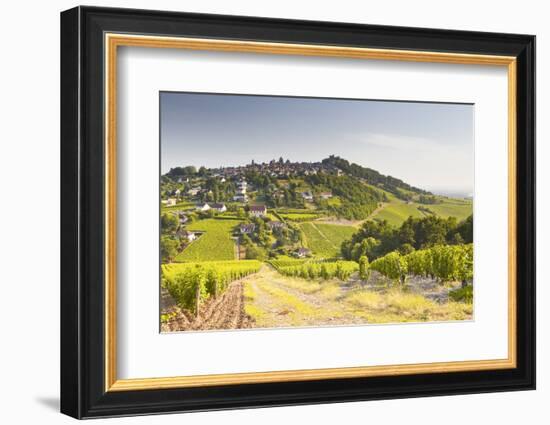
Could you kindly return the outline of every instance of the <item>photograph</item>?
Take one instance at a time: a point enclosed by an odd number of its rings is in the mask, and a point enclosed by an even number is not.
[[[160,92],[160,292],[160,332],[359,325],[412,322],[473,321],[473,269],[474,105],[461,104],[206,93]]]
[[[56,207],[43,209],[51,216],[62,215],[58,226],[40,226],[58,234],[40,240],[59,241],[61,262],[40,255],[45,267],[59,272],[60,291],[25,285],[55,296],[28,296],[49,312],[22,315],[16,302],[5,323],[19,339],[28,317],[46,319],[56,305],[55,335],[40,331],[24,350],[58,340],[59,347],[38,363],[37,381],[55,392],[36,393],[37,418],[56,403],[60,413],[79,419],[199,412],[246,409],[265,414],[271,408],[337,403],[346,409],[369,401],[370,416],[388,419],[387,407],[406,400],[437,396],[435,405],[451,398],[485,406],[490,398],[503,419],[523,420],[526,411],[538,413],[544,395],[537,386],[537,274],[536,131],[536,34],[547,28],[540,12],[535,23],[518,17],[524,9],[500,11],[497,25],[483,10],[473,26],[471,8],[459,8],[430,20],[403,8],[389,8],[387,15],[336,4],[330,14],[300,10],[296,3],[280,12],[218,7],[178,10],[157,10],[79,5],[62,11],[49,32],[37,23],[55,51],[37,49],[17,72],[58,55],[60,67],[50,67],[58,83],[36,80],[47,91],[60,89],[59,105],[30,127],[27,112],[11,139],[21,140],[21,127],[42,134],[52,124],[61,141],[56,150],[30,132],[37,149],[26,143],[10,143],[22,152],[9,155],[9,176],[28,176],[29,184],[7,185],[13,190],[34,186],[42,172],[21,173],[21,164],[28,160],[54,166],[60,196]],[[476,406],[458,409],[446,403],[434,419],[453,411],[458,424],[470,420]],[[28,263],[16,248],[23,240],[19,226],[12,226],[18,234],[10,249]],[[501,403],[512,391],[522,391],[520,403]],[[28,412],[29,400],[20,399],[12,413]],[[34,96],[50,105],[56,94]],[[411,409],[393,409],[408,421]],[[36,194],[55,200],[42,186]],[[36,211],[18,208],[16,212],[36,216]],[[20,85],[13,84],[16,99],[21,99]],[[339,406],[332,417],[344,418]],[[10,387],[18,387],[23,371]]]

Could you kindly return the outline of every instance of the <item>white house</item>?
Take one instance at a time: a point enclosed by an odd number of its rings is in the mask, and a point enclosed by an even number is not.
[[[319,195],[320,198],[324,200],[327,200],[333,197],[332,192],[321,192]]]
[[[199,204],[196,208],[197,211],[207,211],[211,209],[210,205],[207,203],[202,203],[204,204]]]
[[[310,202],[313,201],[313,194],[312,196],[311,192],[302,192],[301,195],[303,199]]]
[[[250,207],[250,215],[257,217],[261,217],[266,216],[267,212],[267,209],[265,205],[253,205],[251,206]]]
[[[311,255],[311,251],[309,249],[305,248],[300,248],[294,252],[294,255],[298,258],[304,258],[310,255]]]
[[[227,211],[225,204],[221,203],[211,203],[210,205],[209,203],[210,208],[215,210],[218,212],[223,212]]]
[[[197,235],[193,232],[185,230],[186,229],[181,229],[175,234],[181,239],[185,239],[190,242],[191,242],[197,239]]]
[[[243,234],[251,234],[255,229],[255,225],[254,223],[244,224],[244,223],[240,225],[240,233]]]
[[[169,198],[168,200],[167,198],[165,205],[168,206],[175,206],[177,202],[175,198]]]

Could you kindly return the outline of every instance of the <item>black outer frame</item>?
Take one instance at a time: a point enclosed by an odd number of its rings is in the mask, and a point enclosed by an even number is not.
[[[488,33],[230,16],[109,8],[77,7],[61,13],[61,412],[76,418],[82,418],[304,404],[535,389],[535,36]],[[517,329],[517,368],[508,370],[422,374],[403,376],[337,379],[299,382],[250,384],[195,388],[116,392],[104,392],[104,171],[104,53],[103,36],[105,32],[112,32],[344,46],[517,56]]]

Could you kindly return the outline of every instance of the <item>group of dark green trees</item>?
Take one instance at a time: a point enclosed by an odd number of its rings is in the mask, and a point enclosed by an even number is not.
[[[267,225],[267,219],[256,217],[248,219],[248,222],[254,224],[254,229],[251,233],[241,235],[240,242],[246,249],[246,259],[253,259],[264,260],[269,257],[273,257],[279,254],[283,254],[279,251],[286,247],[294,245],[301,241],[302,235],[298,227],[292,224],[287,224],[281,227],[270,229]]]
[[[351,239],[343,242],[341,248],[342,255],[345,259],[357,261],[363,256],[367,256],[371,261],[396,250],[404,255],[416,250],[428,248],[438,245],[455,245],[473,243],[473,216],[471,215],[459,223],[455,217],[444,218],[433,216],[418,218],[409,217],[400,227],[391,226],[385,221],[366,221],[358,232],[353,235]]]
[[[413,192],[419,194],[431,195],[430,193],[421,189],[412,186],[395,177],[382,175],[378,171],[352,163],[344,159],[334,155],[332,155],[322,160],[322,164],[334,166],[346,174],[361,179],[374,186],[380,187],[402,199],[406,200],[410,197],[406,192]]]
[[[161,261],[164,263],[172,261],[176,256],[181,248],[181,243],[174,235],[179,225],[177,217],[171,214],[162,214],[160,224],[161,232],[160,247]]]
[[[361,220],[367,218],[377,207],[379,203],[387,201],[387,197],[383,192],[366,185],[360,183],[357,178],[346,175],[339,176],[328,174],[315,174],[306,176],[305,181],[313,187],[322,187],[327,189],[334,195],[339,197],[340,201],[340,205],[331,205],[329,202],[317,201],[330,215],[333,215],[351,220]]]

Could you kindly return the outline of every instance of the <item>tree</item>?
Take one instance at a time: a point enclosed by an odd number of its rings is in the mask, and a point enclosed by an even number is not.
[[[163,214],[161,217],[161,233],[164,234],[173,234],[177,229],[179,224],[176,216],[172,214]]]
[[[267,256],[265,250],[255,245],[247,245],[246,250],[246,259],[250,259],[265,260],[266,256]]]
[[[456,226],[456,219],[452,217],[445,219],[435,216],[430,216],[416,221],[415,237],[416,243],[415,248],[427,248],[436,245],[445,244],[446,240],[446,236],[450,228]]]
[[[197,169],[193,166],[187,166],[185,167],[177,167],[171,168],[167,174],[167,175],[171,177],[190,176],[195,174]]]
[[[414,247],[415,241],[415,230],[414,228],[415,222],[413,218],[409,217],[401,226],[398,233],[399,240],[401,244],[408,244]]]
[[[167,263],[172,262],[178,253],[177,249],[178,247],[178,242],[170,237],[166,236],[161,236],[160,245],[161,259],[162,263]]]
[[[406,255],[414,251],[415,250],[413,246],[409,243],[405,243],[399,248],[399,252],[403,255]]]
[[[454,217],[444,218],[433,216],[419,218],[410,217],[397,228],[390,225],[385,221],[375,222],[370,220],[365,222],[359,231],[354,234],[350,240],[344,241],[341,245],[341,254],[345,259],[357,261],[361,255],[367,255],[369,259],[374,260],[396,250],[405,255],[409,253],[414,249],[425,249],[437,245],[471,243],[472,218],[470,217],[458,225]]]
[[[249,246],[252,245],[252,241],[248,235],[247,234],[243,234],[241,237],[241,245],[245,246]]]
[[[459,245],[464,244],[464,240],[460,233],[459,232],[455,232],[453,236],[451,242],[456,245]]]
[[[460,234],[464,241],[464,243],[473,243],[473,215],[469,215],[465,220],[458,224],[456,231]]]
[[[196,171],[196,167],[192,166],[186,166],[185,168],[184,166],[184,171],[185,175],[189,175],[190,176],[196,174],[197,170]]]

